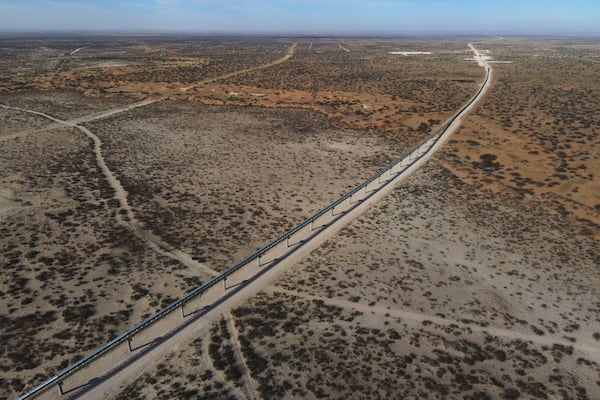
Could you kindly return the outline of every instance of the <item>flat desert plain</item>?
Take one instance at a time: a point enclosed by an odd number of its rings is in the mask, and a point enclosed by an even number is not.
[[[190,343],[186,343],[105,397],[134,398],[600,398],[600,171],[599,42],[580,39],[247,39],[97,37],[87,49],[81,38],[0,40],[1,55],[0,107],[0,196],[1,242],[0,323],[1,397],[12,398],[44,380],[329,203],[434,130],[473,95],[484,76],[467,44],[487,50],[495,72],[491,89],[438,154],[381,201],[253,297],[219,317]],[[147,104],[126,108],[145,99]]]

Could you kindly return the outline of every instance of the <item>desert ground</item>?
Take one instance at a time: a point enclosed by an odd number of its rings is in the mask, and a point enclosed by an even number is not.
[[[466,44],[489,50],[495,73],[492,89],[441,152],[382,201],[254,297],[217,319],[206,333],[180,347],[113,395],[121,398],[600,398],[600,216],[598,83],[600,44],[596,41],[569,39],[294,39],[104,38],[86,41],[75,38],[0,40],[0,103],[14,108],[0,108],[0,166],[1,265],[0,318],[1,398],[12,398],[37,384],[262,245],[348,190],[440,125],[474,93],[483,75]],[[54,122],[27,109],[67,121],[147,99],[161,101],[79,125],[97,137],[105,166],[120,186],[116,187],[98,161],[95,142],[82,129]]]

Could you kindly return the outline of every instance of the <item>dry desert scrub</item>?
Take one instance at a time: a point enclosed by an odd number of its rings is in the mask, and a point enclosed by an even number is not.
[[[513,40],[508,42],[488,43],[494,58],[513,62],[513,64],[495,64],[495,82],[493,88],[473,114],[467,117],[464,126],[451,142],[443,163],[462,178],[479,188],[493,190],[499,186],[505,186],[535,203],[557,203],[564,207],[564,213],[572,213],[593,223],[588,229],[595,232],[600,221],[600,155],[595,150],[600,143],[600,86],[597,77],[600,72],[600,65],[593,56],[600,51],[600,44],[596,41],[573,40],[547,40],[540,43]]]
[[[512,40],[486,42],[495,58],[515,62],[495,65],[496,78],[492,90],[444,151],[385,199],[292,269],[275,284],[232,311],[233,320],[216,320],[211,329],[130,384],[119,397],[236,398],[244,397],[361,398],[600,398],[598,347],[600,336],[598,193],[598,156],[592,151],[598,140],[596,42],[546,41],[540,43]],[[86,125],[101,138],[105,161],[129,194],[129,202],[142,226],[216,270],[228,266],[350,188],[440,124],[472,95],[482,75],[463,41],[379,40],[299,40],[296,56],[281,65],[192,89],[183,96],[179,89],[198,81],[279,59],[291,45],[285,41],[249,39],[127,38],[114,42],[105,38],[70,58],[65,55],[81,43],[30,40],[18,45],[2,38],[0,70],[0,101],[70,119],[150,96],[169,95],[171,99]],[[97,166],[90,142],[78,130],[47,129],[39,118],[0,109],[2,144],[0,190],[2,219],[0,263],[4,275],[0,286],[2,385],[11,397],[42,380],[165,304],[204,278],[175,262],[158,255],[117,221],[125,212]],[[389,51],[433,51],[431,56],[402,57]]]
[[[340,129],[331,126],[325,118],[313,112],[302,110],[274,110],[250,107],[240,108],[183,103],[161,102],[112,119],[95,122],[88,125],[102,139],[106,161],[129,194],[129,201],[141,223],[172,245],[193,255],[198,260],[217,270],[223,269],[280,234],[341,194],[386,163],[403,148],[402,143],[390,143],[373,132]]]
[[[0,187],[11,203],[10,207],[2,209],[0,265],[3,272],[0,290],[2,314],[0,349],[6,395],[15,394],[51,375],[110,339],[148,314],[158,309],[198,281],[175,262],[157,255],[116,221],[119,204],[98,168],[88,140],[79,131],[72,129],[55,129],[4,142],[0,158],[2,169]]]

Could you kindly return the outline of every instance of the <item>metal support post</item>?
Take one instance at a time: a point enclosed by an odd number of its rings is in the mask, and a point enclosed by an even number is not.
[[[60,380],[57,385],[59,392],[59,393],[61,396],[64,395],[64,391],[62,386],[63,384],[62,380],[61,382]]]
[[[261,256],[260,253],[257,257],[257,267],[260,267],[261,266],[261,262],[260,261]]]
[[[290,236],[286,237],[286,246],[287,248],[291,247],[289,245],[289,241],[290,237],[288,237]]]
[[[313,231],[313,222],[311,219],[310,224],[310,231]]]
[[[181,314],[182,318],[185,318],[184,305],[182,302],[180,309],[181,310]]]
[[[226,291],[227,289],[227,285],[226,278],[227,280],[226,276],[224,279],[223,277],[223,286]]]
[[[331,215],[333,218],[334,214],[334,207],[332,207],[331,210]]]
[[[132,352],[133,350],[131,344],[131,340],[133,339],[129,338],[127,339],[128,351],[128,352]]]

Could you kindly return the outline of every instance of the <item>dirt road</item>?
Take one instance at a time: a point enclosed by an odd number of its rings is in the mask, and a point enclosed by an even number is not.
[[[102,152],[102,143],[98,136],[84,126],[77,125],[77,121],[90,121],[94,119],[101,118],[134,108],[149,104],[151,102],[143,102],[112,110],[99,114],[95,114],[96,117],[89,116],[80,118],[76,120],[64,121],[47,114],[31,110],[15,107],[0,104],[0,107],[7,109],[12,109],[45,117],[59,125],[75,128],[79,130],[87,136],[94,144],[94,151],[97,164],[101,170],[105,178],[113,189],[122,209],[125,210],[127,218],[123,219],[119,213],[117,213],[117,219],[120,224],[126,227],[136,234],[139,238],[145,241],[149,247],[160,254],[178,261],[196,273],[201,273],[206,277],[217,275],[218,272],[195,260],[189,255],[179,250],[174,249],[169,245],[157,236],[146,230],[138,223],[128,202],[127,193],[119,181],[108,167],[104,159]]]
[[[352,52],[351,51],[340,44],[338,44],[339,48],[344,51],[348,53]]]
[[[81,47],[74,50],[69,53],[68,55],[70,55],[70,56],[75,54],[81,51],[82,50],[83,50],[90,47],[91,46],[83,46],[85,47]]]
[[[218,274],[218,272],[195,260],[188,254],[173,248],[157,236],[144,229],[137,221],[127,199],[127,193],[107,165],[102,154],[102,143],[98,136],[88,129],[80,124],[106,118],[138,108],[159,102],[166,99],[168,95],[153,99],[149,99],[104,111],[68,120],[62,120],[45,113],[23,108],[0,104],[0,107],[41,116],[52,121],[56,124],[42,129],[42,130],[51,129],[57,126],[64,126],[76,128],[86,135],[94,144],[94,150],[97,164],[101,169],[105,177],[113,189],[122,209],[126,212],[127,220],[123,220],[117,213],[117,218],[121,224],[133,231],[136,235],[147,243],[149,247],[160,254],[178,261],[195,272],[200,272],[204,278]],[[186,91],[198,85],[209,83],[241,74],[274,66],[283,63],[294,56],[297,43],[293,43],[283,57],[269,63],[207,79],[196,83],[180,90]],[[17,139],[33,132],[20,132],[2,138],[3,141]],[[71,55],[88,47],[83,47],[72,51]]]
[[[431,322],[441,326],[455,326],[466,332],[478,332],[512,340],[521,340],[541,345],[546,345],[551,346],[555,344],[559,344],[568,347],[572,347],[586,354],[596,362],[600,362],[600,348],[592,344],[574,343],[558,336],[546,335],[541,335],[510,329],[505,329],[492,326],[485,326],[475,323],[469,323],[411,311],[378,306],[373,306],[339,299],[316,296],[279,287],[270,287],[265,291],[273,293],[281,293],[305,299],[322,301],[323,303],[344,308],[357,310],[366,313],[372,313],[382,315],[389,315],[400,318],[405,321],[410,321],[420,323],[426,323]]]
[[[288,49],[286,54],[280,58],[270,63],[265,64],[258,66],[245,69],[226,74],[213,78],[211,78],[197,82],[189,86],[179,89],[184,92],[185,92],[190,90],[197,86],[215,82],[215,81],[227,79],[235,76],[251,72],[253,72],[281,64],[285,62],[294,56],[297,48],[297,43],[293,43]]]

